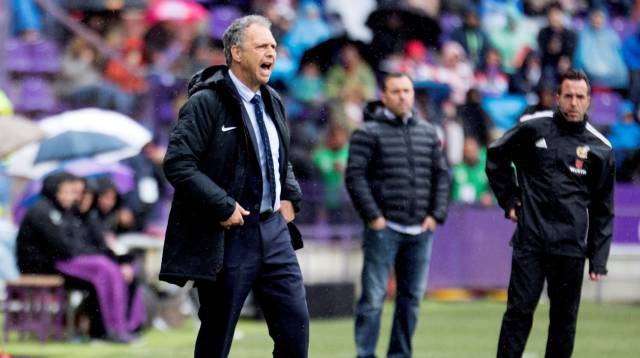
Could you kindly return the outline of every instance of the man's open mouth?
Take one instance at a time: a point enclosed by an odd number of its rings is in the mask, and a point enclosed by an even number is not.
[[[260,64],[260,68],[266,70],[271,70],[271,69],[273,65],[273,63],[267,62]]]

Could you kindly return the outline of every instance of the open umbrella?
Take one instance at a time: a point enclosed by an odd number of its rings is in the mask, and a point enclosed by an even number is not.
[[[301,66],[307,63],[315,63],[322,72],[326,72],[333,64],[338,62],[341,48],[347,45],[351,45],[355,46],[362,57],[372,68],[376,68],[376,60],[372,53],[369,45],[359,40],[352,39],[345,35],[339,37],[335,37],[322,42],[304,52],[299,65]]]
[[[140,147],[140,148],[151,141],[152,136],[149,131],[134,120],[118,112],[92,108],[69,111],[53,116],[42,119],[38,124],[50,137],[68,131],[93,132],[100,133],[116,137],[122,140],[131,146]]]
[[[119,150],[127,147],[127,143],[116,137],[100,133],[90,132],[69,131],[43,140],[39,143],[38,151],[34,160],[35,164],[50,161],[60,161],[81,158],[87,158],[102,153]]]
[[[134,8],[143,9],[147,7],[146,0],[61,0],[60,4],[64,8],[72,10],[97,11],[113,11],[120,10],[124,8]]]
[[[366,20],[366,26],[373,30],[374,34],[374,40],[376,34],[387,34],[393,36],[397,36],[397,40],[417,39],[425,43],[425,45],[437,45],[441,30],[438,22],[421,9],[409,5],[395,4],[381,6],[371,13]]]
[[[80,144],[56,145],[48,145],[52,143],[62,143],[61,137],[68,137],[66,133],[46,139],[39,143],[32,143],[23,147],[12,154],[7,161],[7,173],[11,176],[32,179],[38,178],[60,167],[69,161],[80,159],[90,159],[100,164],[114,163],[133,156],[140,152],[142,146],[131,145],[120,139],[103,134],[91,133],[84,139],[82,138],[83,132],[77,132],[72,135],[77,138],[70,141],[76,141]],[[101,138],[99,143],[89,143],[97,138]]]
[[[7,154],[29,143],[40,140],[45,137],[46,133],[33,122],[25,118],[13,116],[15,117],[0,117],[0,158],[4,157]]]
[[[207,17],[208,13],[206,9],[203,6],[196,2],[191,0],[160,0],[153,4],[149,9],[146,15],[147,20],[153,23],[161,21],[172,21],[193,22],[202,20]]]

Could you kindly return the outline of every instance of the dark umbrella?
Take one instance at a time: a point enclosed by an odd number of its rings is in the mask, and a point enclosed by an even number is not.
[[[300,62],[300,67],[308,63],[315,63],[322,72],[326,72],[333,64],[339,61],[340,50],[347,45],[351,45],[355,46],[362,57],[372,68],[376,68],[377,63],[369,45],[361,41],[352,39],[345,35],[346,36],[337,37],[326,40],[309,49],[304,52]]]
[[[63,0],[60,2],[63,8],[74,10],[97,11],[107,11],[120,10],[124,8],[132,8],[145,9],[147,8],[147,4],[145,0]]]
[[[384,34],[394,36],[399,40],[417,39],[421,41],[426,45],[437,46],[441,30],[438,22],[421,9],[406,5],[401,5],[395,4],[382,6],[370,14],[366,21],[366,26],[370,28],[374,33],[374,35]]]

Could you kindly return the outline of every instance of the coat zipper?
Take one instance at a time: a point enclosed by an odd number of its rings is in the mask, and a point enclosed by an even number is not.
[[[405,142],[408,152],[408,157],[409,167],[411,175],[410,180],[410,185],[413,192],[415,192],[415,164],[413,154],[412,142],[411,140],[409,124],[405,123],[403,126],[403,130]],[[415,195],[411,195],[409,202],[409,214],[414,216],[416,209],[416,200]]]
[[[587,218],[586,225],[586,232],[585,234],[584,241],[586,244],[588,239],[589,233],[589,222],[590,220],[589,215],[589,211],[587,207],[586,210],[586,220]]]

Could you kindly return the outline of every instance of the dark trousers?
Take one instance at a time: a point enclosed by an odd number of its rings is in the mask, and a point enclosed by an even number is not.
[[[520,250],[514,250],[512,261],[511,276],[508,291],[508,298],[507,309],[503,317],[498,347],[497,357],[521,357],[532,325],[534,312],[546,278],[550,305],[550,319],[545,357],[550,358],[570,357],[573,350],[584,268],[585,259],[572,257],[550,255],[536,252]]]
[[[224,266],[217,276],[217,281],[210,283],[196,282],[200,303],[199,317],[201,324],[195,347],[195,358],[223,358],[229,355],[234,332],[244,301],[252,289],[261,308],[268,326],[269,334],[274,342],[273,356],[285,358],[307,358],[309,337],[308,331],[309,321],[306,297],[299,265],[290,241],[290,236],[283,217],[278,213],[266,221],[261,221],[253,214],[245,219],[245,224],[228,232],[225,238]]]

